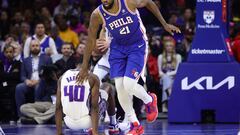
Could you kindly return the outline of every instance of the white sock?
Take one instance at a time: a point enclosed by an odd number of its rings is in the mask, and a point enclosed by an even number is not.
[[[123,79],[122,77],[120,78],[116,78],[115,80],[115,84],[117,92],[118,99],[120,104],[127,116],[130,122],[136,122],[140,123],[139,122],[136,116],[135,112],[133,108],[133,105],[132,96],[124,89],[123,84]]]
[[[152,102],[153,99],[152,98],[147,92],[144,88],[144,87],[138,84],[137,81],[137,80],[132,79],[128,77],[124,77],[124,84],[123,82],[125,90],[130,92],[130,93],[134,95],[140,99],[145,103],[143,104],[147,104],[151,102]]]

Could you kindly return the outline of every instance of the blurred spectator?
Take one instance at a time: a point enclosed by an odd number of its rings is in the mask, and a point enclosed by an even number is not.
[[[5,37],[8,33],[10,29],[10,25],[9,20],[10,22],[9,17],[7,11],[3,11],[5,10],[1,11],[0,22],[0,40],[4,40]]]
[[[36,21],[36,16],[33,15],[35,15],[33,10],[31,9],[25,9],[24,13],[23,11],[24,18],[24,22],[28,23],[30,26],[31,30],[30,33],[33,33],[34,31],[34,29],[31,29],[34,27],[35,19]]]
[[[88,38],[87,33],[88,32],[81,32],[79,35],[80,44],[81,43],[86,44],[87,40],[87,36]]]
[[[55,43],[58,53],[61,53],[61,47],[64,42],[59,36],[59,31],[57,27],[53,27],[51,30],[50,36],[52,37]]]
[[[56,8],[55,6],[54,12],[54,16],[58,14],[67,15],[67,14],[71,7],[70,6],[68,3],[68,0],[61,0],[58,6]]]
[[[36,90],[38,86],[39,82],[39,74],[41,66],[44,65],[52,64],[52,62],[51,58],[45,55],[40,53],[41,50],[39,41],[35,39],[36,40],[31,40],[30,45],[30,56],[24,59],[21,68],[21,79],[22,83],[18,84],[16,87],[16,93],[15,98],[16,96],[16,101],[18,116],[21,116],[20,111],[20,106],[25,103],[26,103],[26,99],[28,99],[32,101],[34,98],[34,93]]]
[[[21,12],[20,11],[16,11],[18,12],[15,12],[14,16],[12,18],[11,22],[11,26],[15,26],[20,27],[21,24],[24,18],[23,17]]]
[[[190,8],[188,8],[184,10],[183,18],[184,24],[184,31],[186,31],[193,32],[195,27],[195,22],[192,11]]]
[[[3,51],[4,47],[8,45],[11,45],[14,49],[14,59],[17,60],[21,60],[21,56],[22,50],[21,44],[20,46],[19,44],[16,40],[16,39],[15,35],[6,35],[6,37],[4,38],[6,38],[5,42],[2,43],[1,47],[1,51]],[[1,55],[0,57],[1,59]]]
[[[19,43],[23,46],[27,38],[29,38],[31,36],[30,31],[30,25],[26,22],[22,22],[20,28],[20,34],[18,38]]]
[[[1,47],[1,52],[3,52],[3,50],[6,45],[10,45],[12,42],[16,42],[16,37],[13,35],[9,35],[11,34],[5,36],[5,40],[2,44]]]
[[[56,46],[54,40],[50,37],[45,34],[45,27],[43,23],[44,22],[37,22],[35,28],[35,34],[31,37],[29,37],[26,41],[24,46],[24,50],[23,55],[24,53],[24,58],[25,58],[29,57],[30,49],[30,42],[35,39],[39,40],[41,44],[40,46],[41,48],[41,53],[44,53],[49,55],[56,54],[57,54]]]
[[[181,28],[184,24],[183,20],[179,17],[179,13],[177,12],[172,12],[170,15],[170,17],[168,21],[168,23],[172,24]]]
[[[16,60],[14,60],[14,50],[13,46],[9,45],[6,45],[4,48],[4,55],[5,59],[1,60],[0,61],[0,103],[1,107],[0,114],[2,116],[0,119],[16,120],[17,118],[16,108],[15,101],[15,88],[18,83],[20,83],[20,72],[21,62]],[[5,102],[8,101],[10,102]]]
[[[45,33],[46,35],[50,35],[51,33],[52,26],[51,25],[51,20],[47,18],[43,18],[42,17],[45,28]]]
[[[149,45],[151,50],[151,54],[156,57],[162,52],[162,47],[160,39],[161,41],[161,37],[157,35],[151,35],[150,38],[150,44]]]
[[[11,42],[10,44],[14,49],[14,60],[21,61],[22,61],[22,49],[21,44],[20,46],[18,42]]]
[[[79,44],[76,50],[74,57],[76,60],[84,58],[83,57],[83,56],[85,48],[85,44]]]
[[[32,103],[23,104],[20,109],[21,113],[27,118],[21,118],[21,123],[24,124],[44,124],[48,122],[55,114],[55,100],[57,87],[57,81],[58,79],[56,74],[57,68],[54,66],[51,65],[47,66],[43,66],[42,71],[40,82],[38,87],[35,93],[35,101],[36,102]]]
[[[48,8],[46,7],[42,7],[41,10],[41,16],[42,18],[46,18],[46,20],[50,21],[50,28],[53,27],[55,27],[55,23],[53,18]]]
[[[160,84],[162,84],[162,100],[163,106],[162,110],[163,112],[167,112],[167,103],[169,95],[171,94],[173,81],[177,71],[179,64],[181,61],[181,57],[180,55],[176,53],[175,48],[176,43],[172,36],[169,39],[163,42],[163,52],[162,54],[158,56],[158,64],[160,80]]]
[[[160,89],[159,78],[158,66],[157,59],[157,55],[156,55],[152,53],[154,48],[153,49],[151,45],[149,48],[148,54],[148,58],[146,66],[147,71],[146,80],[146,84],[148,92],[152,92],[156,94],[159,100],[160,98],[161,100],[162,94],[159,90]],[[161,102],[158,102],[158,106],[159,110],[163,109],[159,107],[161,107]]]
[[[83,23],[84,27],[88,28],[88,27],[90,20],[91,13],[88,11],[87,12],[83,12],[83,17],[84,19],[82,25]]]
[[[82,9],[81,11],[81,7],[80,3],[81,5],[80,1],[82,0],[74,0],[71,7],[70,8],[67,14],[67,16],[69,19],[71,15],[72,16],[77,17],[77,20],[80,21],[81,13]]]
[[[73,45],[70,43],[64,43],[62,46],[62,47],[61,51],[63,55],[62,59],[58,60],[55,64],[57,66],[58,70],[58,76],[60,76],[65,72],[70,69],[72,69],[76,68],[76,64],[75,64],[76,62],[72,54],[73,54]]]
[[[72,43],[74,46],[75,49],[79,43],[78,35],[68,27],[66,18],[64,17],[60,17],[58,21],[57,19],[57,24],[59,28],[59,35],[61,39],[65,42]]]
[[[70,16],[70,26],[71,30],[72,30],[78,34],[80,34],[82,32],[87,32],[87,28],[85,27],[86,26],[81,24],[76,16]]]

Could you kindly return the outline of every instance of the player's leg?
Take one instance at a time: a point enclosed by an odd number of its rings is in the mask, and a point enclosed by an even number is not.
[[[110,46],[111,47],[110,52],[109,60],[110,66],[110,75],[112,79],[113,77],[115,81],[115,85],[117,92],[117,96],[120,104],[126,114],[125,116],[127,116],[129,121],[131,122],[135,122],[139,124],[139,122],[134,111],[133,106],[131,95],[129,95],[128,91],[125,90],[123,86],[123,79],[126,69],[127,60],[126,62],[127,55],[126,50],[123,50],[123,47],[122,47],[118,45],[113,41]]]
[[[125,113],[125,115],[128,119],[131,122],[135,122],[139,123],[139,122],[136,116],[135,111],[133,107],[132,96],[124,89],[123,84],[123,78],[116,78],[115,80],[115,84],[117,92],[118,99],[121,106]]]
[[[137,83],[140,77],[144,78],[143,73],[145,69],[145,66],[147,58],[147,46],[146,42],[142,41],[143,42],[140,42],[135,45],[130,46],[131,51],[128,56],[128,60],[124,77],[123,83],[125,90],[139,98],[145,103],[146,107],[147,121],[149,122],[153,122],[157,117],[158,116],[157,99],[156,95],[152,93],[150,94],[148,94],[143,86]]]
[[[118,124],[116,119],[115,102],[115,96],[114,92],[113,87],[111,84],[107,83],[103,83],[101,86],[101,91],[100,89],[101,94],[101,98],[102,98],[107,101],[108,105],[107,111],[110,118],[109,129],[109,133],[112,134],[117,134],[119,133],[119,129],[117,124]]]
[[[113,42],[115,41],[112,41],[110,47],[111,47],[110,52],[109,58],[110,70],[110,74],[111,78],[114,78],[115,82],[116,92],[117,90],[117,96],[120,104],[127,116],[129,120],[130,121],[135,122],[135,121],[139,123],[134,110],[133,107],[132,99],[127,91],[124,89],[123,84],[123,78],[125,73],[127,61],[126,62],[127,55],[118,44]]]
[[[109,72],[110,67],[109,66],[108,59],[105,58],[107,57],[102,57],[98,62],[94,68],[93,73],[93,74],[97,75],[100,81],[100,84],[102,80]]]

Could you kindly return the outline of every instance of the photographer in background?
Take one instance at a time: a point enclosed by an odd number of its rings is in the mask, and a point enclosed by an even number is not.
[[[57,68],[53,65],[49,65],[47,66],[42,66],[42,69],[40,73],[40,83],[38,88],[35,93],[35,102],[22,105],[20,108],[21,113],[26,117],[21,118],[21,123],[24,124],[44,124],[48,122],[52,119],[55,113],[55,98],[57,87],[57,82],[58,78],[56,72],[57,72]]]

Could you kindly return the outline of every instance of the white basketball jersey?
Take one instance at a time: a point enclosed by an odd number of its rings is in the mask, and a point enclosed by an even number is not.
[[[74,120],[79,120],[79,119],[88,115],[89,115],[89,111],[90,111],[87,104],[88,104],[88,100],[90,93],[90,85],[87,79],[82,85],[77,85],[76,82],[76,77],[79,72],[78,70],[69,70],[62,75],[61,86],[61,100],[63,109],[63,113],[67,116]]]

